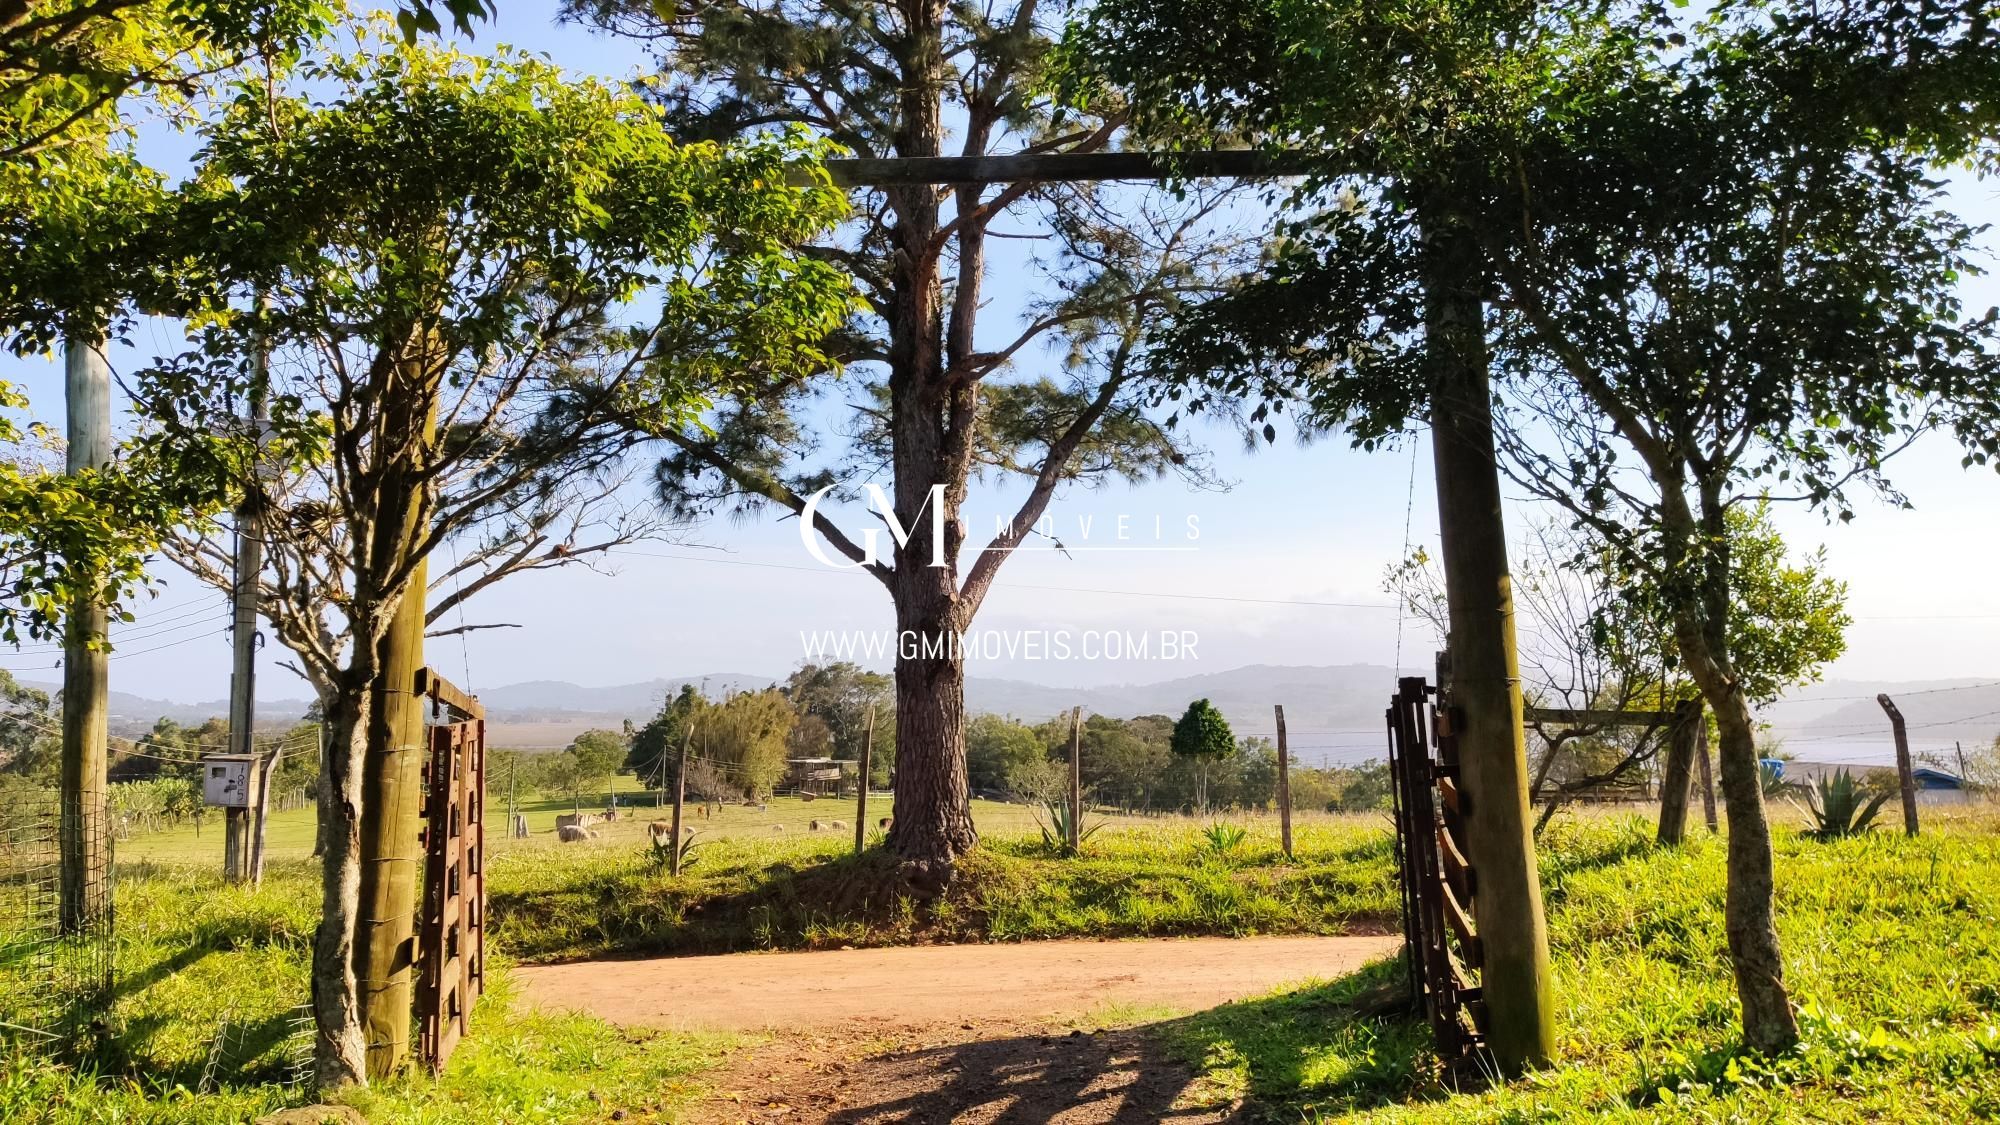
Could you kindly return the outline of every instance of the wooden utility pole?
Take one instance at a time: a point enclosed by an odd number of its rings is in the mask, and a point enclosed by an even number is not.
[[[684,734],[683,742],[678,754],[673,799],[671,825],[671,849],[669,863],[669,873],[676,877],[681,873],[683,816],[687,763],[692,734],[692,726]]]
[[[871,704],[868,711],[864,731],[864,739],[859,758],[859,778],[857,788],[857,800],[855,816],[855,850],[858,854],[865,847],[868,794],[871,773],[873,732],[875,723],[875,706]]]
[[[236,512],[237,536],[233,598],[233,667],[231,686],[230,730],[235,751],[254,761],[255,662],[260,603],[259,581],[264,559],[260,457],[245,487],[244,497]],[[246,811],[250,830],[248,871],[237,870],[238,879],[246,876],[253,887],[262,883],[271,768],[277,762],[275,753],[270,763],[255,763],[251,804]],[[265,357],[258,355],[259,378],[253,381],[250,392],[250,437],[261,453],[267,406],[263,380]],[[240,822],[237,809],[228,812]]]
[[[1684,839],[1686,817],[1695,778],[1695,761],[1698,745],[1698,728],[1703,722],[1701,704],[1692,700],[1683,702],[1676,707],[1669,734],[1669,744],[1666,763],[1662,776],[1660,817],[1657,832],[1657,843],[1668,846],[1678,846]]]
[[[1072,718],[1072,732],[1069,755],[1069,785],[1068,800],[1070,813],[1067,824],[1066,843],[1072,854],[1080,851],[1081,837],[1082,797],[1080,757],[1081,706],[1073,707]]]
[[[1905,720],[1890,696],[1885,693],[1877,695],[1877,701],[1888,716],[1892,725],[1896,751],[1897,767],[1906,834],[1910,836],[1918,836],[1919,828],[1915,782]]]
[[[64,632],[62,707],[63,744],[59,778],[59,927],[70,934],[96,924],[110,912],[109,839],[106,806],[108,783],[108,615],[98,590],[86,588],[69,607]],[[72,339],[66,342],[67,470],[70,476],[102,470],[110,463],[110,376],[101,341]],[[87,572],[79,579],[93,586],[102,576]]]
[[[1282,705],[1274,705],[1278,769],[1277,794],[1280,816],[1281,844],[1284,855],[1289,859],[1293,856],[1293,843],[1291,819],[1291,800],[1289,788],[1289,770],[1286,725]]]
[[[1966,759],[1963,752],[1962,741],[1955,740],[1955,748],[1959,770],[1959,777],[1961,788],[1970,788],[1970,781]]]
[[[1552,984],[1544,914],[1528,804],[1529,786],[1510,574],[1492,415],[1492,391],[1484,331],[1484,273],[1480,248],[1470,233],[1445,221],[1426,229],[1422,274],[1426,297],[1426,376],[1432,390],[1431,415],[1442,566],[1447,593],[1452,677],[1447,701],[1458,742],[1469,859],[1477,874],[1476,921],[1483,948],[1482,991],[1489,1015],[1488,1043],[1500,1072],[1510,1075],[1549,1059],[1555,1042]]]

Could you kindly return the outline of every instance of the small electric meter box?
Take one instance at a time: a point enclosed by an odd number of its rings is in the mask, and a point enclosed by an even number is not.
[[[233,754],[209,754],[202,758],[204,800],[206,805],[230,808],[249,808],[256,781],[257,761],[253,755]]]

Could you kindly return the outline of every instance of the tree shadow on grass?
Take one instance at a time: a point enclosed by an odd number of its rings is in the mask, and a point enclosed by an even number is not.
[[[825,1114],[823,1121],[845,1125],[881,1122],[935,1122],[976,1121],[998,1125],[1036,1125],[1057,1120],[1073,1125],[1170,1123],[1192,1125],[1242,1120],[1238,1105],[1199,1096],[1195,1071],[1142,1028],[1086,1034],[1015,1035],[891,1052],[866,1060],[859,1096]]]
[[[1293,1122],[1319,1114],[1436,1100],[1457,1093],[1456,1085],[1434,1060],[1428,1028],[1404,1004],[1400,960],[1392,957],[1340,978],[1152,1024],[1088,1034],[1014,1035],[898,1050],[869,1058],[845,1076],[845,1089],[790,1091],[789,1101],[813,1119],[848,1125],[890,1121],[1066,1122],[1075,1125],[1098,1123],[1265,1121]]]
[[[1249,1119],[1295,1121],[1311,1116],[1443,1098],[1459,1092],[1459,1084],[1437,1062],[1428,1025],[1406,1002],[1402,959],[1396,955],[1329,982],[1309,984],[1263,998],[1226,1004],[1152,1027],[1151,1031],[1168,1049],[1222,1083],[1239,1088],[1250,1104]]]

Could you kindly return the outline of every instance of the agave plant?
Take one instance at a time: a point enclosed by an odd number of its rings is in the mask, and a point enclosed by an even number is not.
[[[650,853],[648,857],[655,872],[668,872],[676,869],[684,871],[695,862],[696,835],[688,834],[675,841],[670,835],[653,837],[649,843]],[[678,856],[678,864],[674,863]]]
[[[1870,830],[1880,809],[1893,794],[1889,791],[1881,791],[1870,797],[1866,788],[1858,783],[1849,771],[1843,769],[1820,779],[1816,785],[1806,788],[1807,812],[1813,825],[1809,834],[1824,841],[1860,834]]]
[[[1085,827],[1081,808],[1074,810],[1076,822],[1080,829],[1077,834],[1078,846],[1074,851],[1068,844],[1072,810],[1067,800],[1045,799],[1042,806],[1047,818],[1039,814],[1036,819],[1041,828],[1045,845],[1060,855],[1073,855],[1102,827],[1101,823]]]
[[[1211,824],[1204,829],[1202,835],[1205,842],[1204,850],[1215,856],[1225,856],[1234,852],[1247,840],[1248,830],[1239,825],[1218,822]]]

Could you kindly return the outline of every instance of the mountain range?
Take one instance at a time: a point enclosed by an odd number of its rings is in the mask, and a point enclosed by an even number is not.
[[[968,676],[965,696],[969,709],[1038,723],[1079,706],[1108,715],[1179,714],[1193,699],[1209,698],[1240,733],[1269,735],[1274,729],[1273,704],[1284,705],[1290,743],[1301,761],[1354,761],[1382,754],[1383,710],[1396,677],[1386,665],[1349,664],[1326,666],[1255,665],[1156,682],[1081,689],[1014,679]],[[1803,688],[1758,713],[1791,752],[1804,759],[1881,760],[1891,751],[1890,725],[1875,696],[1888,692],[1904,715],[1914,750],[1949,751],[1955,743],[1986,744],[2000,731],[2000,682],[1963,678],[1925,681],[1836,680]],[[559,749],[585,729],[645,722],[684,683],[696,684],[711,695],[769,686],[783,677],[743,672],[713,672],[605,686],[583,686],[556,680],[528,681],[481,690],[494,746]],[[112,692],[110,703],[115,731],[135,735],[163,715],[189,725],[227,712],[226,700],[184,703]],[[308,701],[293,698],[259,701],[260,725],[285,725],[304,715]]]

